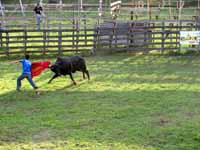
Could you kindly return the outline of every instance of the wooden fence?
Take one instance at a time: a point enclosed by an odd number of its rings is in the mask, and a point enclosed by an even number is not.
[[[156,20],[148,20],[146,21],[135,21],[127,22],[125,26],[118,25],[118,22],[112,22],[110,26],[102,26],[104,27],[99,26],[97,29],[97,37],[95,46],[97,50],[120,51],[126,50],[127,51],[146,51],[157,50],[162,52],[172,50],[200,50],[200,45],[180,45],[180,31],[200,31],[200,23],[197,19],[196,21],[192,20],[180,20],[182,21],[174,20],[166,20],[162,21]]]
[[[169,50],[179,50],[183,49],[192,50],[200,50],[199,45],[185,46],[180,46],[180,31],[198,31],[200,28],[199,22],[190,20],[186,21],[173,21],[168,20],[168,21],[137,21],[126,22],[126,27],[122,26],[117,26],[118,22],[112,21],[113,26],[106,26],[98,25],[92,29],[81,28],[79,29],[68,29],[46,30],[0,30],[0,54],[6,55],[30,53],[38,53],[44,55],[51,53],[61,55],[66,52],[71,52],[75,53],[80,52],[95,52],[104,50],[109,51],[123,51],[121,50],[130,51],[145,51],[158,50],[162,52]]]
[[[71,52],[90,51],[93,47],[93,43],[94,31],[93,29],[81,30],[83,29],[78,30],[72,29],[59,29],[57,30],[4,30],[0,32],[0,39],[1,39],[0,43],[1,47],[0,54],[6,54],[6,55],[27,53],[39,53],[44,55],[50,53],[56,53],[60,55],[65,52]]]

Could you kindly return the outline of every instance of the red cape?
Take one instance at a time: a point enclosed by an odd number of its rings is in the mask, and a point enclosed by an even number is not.
[[[50,63],[50,61],[43,61],[39,62],[32,62],[31,69],[31,74],[32,78],[36,76],[37,76],[43,72],[41,71],[43,71],[47,68],[49,67]]]

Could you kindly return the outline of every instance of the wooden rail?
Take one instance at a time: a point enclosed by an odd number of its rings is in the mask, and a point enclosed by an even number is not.
[[[50,53],[57,53],[60,55],[64,52],[72,52],[89,51],[93,48],[93,44],[94,30],[92,29],[85,29],[85,31],[81,30],[71,29],[62,29],[58,30],[2,30],[0,33],[1,39],[0,43],[1,47],[0,54],[5,54],[7,55],[19,53],[39,53],[43,54]]]
[[[77,29],[63,29],[41,30],[0,30],[0,54],[8,56],[14,54],[37,53],[44,55],[52,53],[59,55],[67,52],[71,52],[75,53],[80,52],[86,52],[111,51],[145,51],[158,50],[162,53],[167,50],[179,50],[183,49],[192,50],[200,50],[200,45],[184,46],[186,47],[180,45],[180,31],[196,31],[200,30],[200,23],[196,21],[174,21],[163,21],[134,21],[125,23],[126,26],[121,25],[114,21],[110,22],[109,26],[103,25],[100,24],[92,29],[85,28]]]
[[[120,51],[124,50],[131,51],[145,51],[158,50],[162,53],[169,50],[179,50],[183,49],[188,50],[200,50],[200,45],[180,45],[180,31],[200,31],[200,22],[192,20],[183,20],[179,21],[171,20],[165,20],[161,21],[157,20],[147,20],[145,21],[135,21],[129,22],[128,21],[129,25],[125,24],[121,25],[116,22],[110,22],[99,27],[97,31],[97,42],[96,47],[97,51],[106,49],[112,51]]]

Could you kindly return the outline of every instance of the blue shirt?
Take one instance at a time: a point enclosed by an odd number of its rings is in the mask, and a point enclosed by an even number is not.
[[[31,62],[30,61],[26,59],[21,59],[23,60],[18,61],[22,63],[22,74],[25,74],[23,73],[27,74],[31,74]]]

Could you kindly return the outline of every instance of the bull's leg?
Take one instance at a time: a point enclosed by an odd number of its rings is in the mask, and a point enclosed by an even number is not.
[[[58,74],[54,74],[54,76],[47,82],[50,83],[51,83],[51,81],[59,76]]]
[[[76,85],[76,83],[73,78],[72,73],[69,74],[71,79],[72,80],[74,85]]]
[[[87,73],[88,80],[90,80],[90,78],[89,71],[87,70],[85,70],[86,75]]]
[[[83,79],[85,79],[85,75],[84,71],[82,71],[83,77]]]

